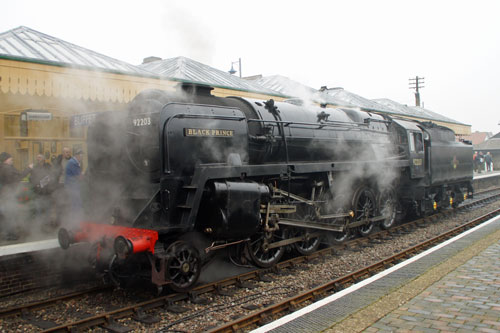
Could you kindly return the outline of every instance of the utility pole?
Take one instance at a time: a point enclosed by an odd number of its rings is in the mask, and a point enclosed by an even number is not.
[[[410,88],[408,89],[415,89],[415,105],[419,107],[420,107],[420,95],[419,90],[420,88],[424,88],[423,84],[426,83],[422,80],[426,79],[424,77],[420,77],[416,76],[415,78],[410,78],[409,81]]]

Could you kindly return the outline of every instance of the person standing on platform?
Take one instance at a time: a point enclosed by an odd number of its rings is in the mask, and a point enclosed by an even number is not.
[[[53,165],[52,173],[54,180],[54,190],[52,194],[52,199],[55,204],[55,208],[54,211],[55,215],[52,219],[53,226],[57,226],[60,225],[65,214],[65,210],[68,205],[68,200],[64,184],[66,172],[66,167],[68,163],[71,158],[71,150],[67,147],[63,147],[62,154],[58,155]]]
[[[46,162],[44,157],[42,154],[38,154],[36,158],[37,162],[33,167],[30,177],[30,183],[33,185],[35,193],[39,194],[47,190],[47,186],[50,182],[50,179],[52,166],[50,163]]]
[[[0,155],[0,232],[5,239],[10,240],[15,240],[19,238],[19,236],[16,230],[23,221],[19,221],[20,217],[20,213],[18,208],[17,197],[20,192],[20,183],[23,178],[30,174],[33,164],[30,164],[28,168],[21,172],[14,167],[14,159],[8,152],[2,152]]]
[[[478,172],[481,173],[484,169],[484,157],[483,152],[480,152],[478,157],[479,159],[479,163]]]
[[[56,161],[53,166],[54,174],[56,174],[59,180],[59,184],[63,185],[65,182],[65,172],[67,164],[71,158],[71,152],[70,148],[66,147],[63,147],[62,152],[56,159]]]
[[[81,164],[83,159],[83,150],[78,150],[75,154],[69,161],[66,166],[65,173],[65,186],[66,192],[68,196],[70,207],[69,215],[72,221],[80,221],[83,217],[83,205],[81,197],[81,192],[82,170]]]
[[[491,152],[487,152],[487,153],[484,158],[485,158],[486,170],[489,172],[493,171],[492,165],[493,163],[492,157],[490,153]]]

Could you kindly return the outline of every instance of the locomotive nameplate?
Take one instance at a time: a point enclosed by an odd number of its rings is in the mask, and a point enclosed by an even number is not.
[[[213,129],[193,128],[184,128],[184,136],[206,137],[233,137],[234,135],[234,130],[222,129]]]

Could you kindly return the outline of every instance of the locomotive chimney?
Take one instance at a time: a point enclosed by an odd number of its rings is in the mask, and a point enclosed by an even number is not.
[[[162,60],[162,58],[154,56],[149,56],[151,57],[147,57],[143,59],[143,63],[141,64],[145,64],[153,62]]]
[[[191,83],[185,82],[181,84],[180,88],[184,93],[191,94],[195,94],[199,96],[212,96],[211,92],[214,88],[210,86],[206,85]]]

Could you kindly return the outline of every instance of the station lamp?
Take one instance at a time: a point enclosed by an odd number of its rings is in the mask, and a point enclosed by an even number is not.
[[[227,72],[232,75],[233,75],[237,72],[236,71],[233,66],[236,63],[240,64],[239,65],[239,75],[240,79],[242,77],[241,70],[241,58],[239,58],[238,61],[231,62],[231,69]]]

